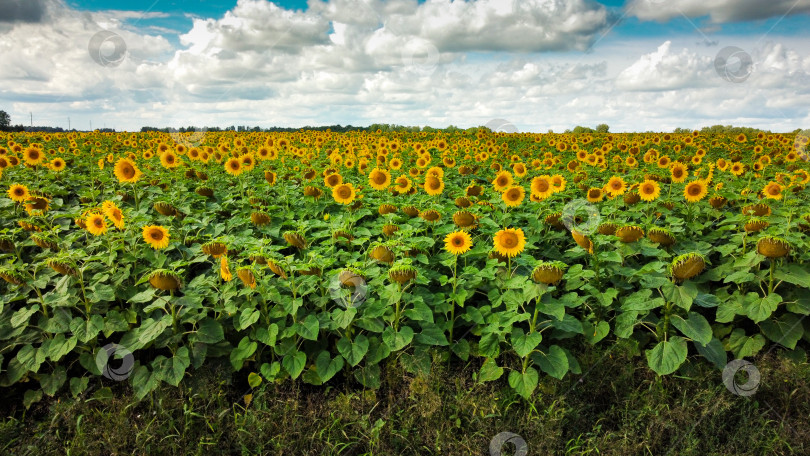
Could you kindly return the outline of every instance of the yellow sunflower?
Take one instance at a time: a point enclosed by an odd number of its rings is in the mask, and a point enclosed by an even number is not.
[[[501,171],[492,182],[496,191],[502,192],[513,185],[514,181],[512,175],[507,171]]]
[[[34,147],[30,147],[25,150],[23,155],[23,159],[26,164],[30,166],[35,166],[41,164],[44,160],[45,157],[43,152],[41,150]]]
[[[424,188],[428,195],[433,196],[440,195],[443,191],[445,186],[443,180],[439,177],[430,176],[425,179]]]
[[[96,213],[92,213],[88,215],[85,221],[87,231],[96,236],[103,234],[107,231],[106,221],[103,215]]]
[[[700,180],[690,182],[685,188],[684,191],[684,196],[687,202],[697,202],[704,198],[708,192],[707,186],[704,181]]]
[[[508,228],[497,232],[494,237],[494,250],[499,254],[508,257],[514,257],[521,253],[525,247],[525,238],[524,233],[521,228],[516,229]]]
[[[144,227],[142,232],[143,238],[147,244],[148,244],[154,249],[163,249],[168,247],[170,238],[168,229],[162,226],[149,225]]]
[[[658,182],[648,179],[641,183],[638,187],[638,194],[640,198],[644,201],[650,202],[656,200],[660,195],[660,187]]]
[[[672,182],[681,183],[685,181],[688,176],[688,170],[685,164],[678,162],[676,162],[671,165],[670,169],[671,177]]]
[[[549,176],[541,175],[532,179],[530,189],[532,195],[541,200],[548,197],[555,192],[554,178],[549,178]],[[557,177],[563,178],[560,176],[554,176]]]
[[[230,272],[227,256],[223,255],[220,259],[221,260],[220,265],[220,272],[221,278],[225,281],[231,281],[233,278],[231,271]]]
[[[103,209],[105,216],[110,219],[114,226],[119,229],[124,229],[124,219],[122,211],[113,203],[109,201],[105,201],[105,203],[109,203]]]
[[[136,183],[142,174],[133,161],[127,158],[121,158],[116,163],[114,169],[114,173],[118,180],[123,183]]]
[[[505,203],[508,207],[514,207],[519,206],[525,197],[525,189],[521,186],[513,186],[502,193],[502,198]]]
[[[24,185],[20,184],[15,184],[10,186],[7,193],[10,198],[14,201],[20,203],[26,201],[29,197],[29,192],[28,188]]]
[[[335,201],[338,203],[347,205],[352,203],[355,197],[355,189],[351,183],[343,183],[336,186],[332,188],[332,195]]]
[[[390,173],[386,170],[378,168],[374,168],[369,174],[369,185],[376,190],[383,190],[389,186],[391,182],[391,178]]]
[[[241,174],[243,170],[243,164],[238,158],[232,157],[226,161],[224,167],[227,173],[232,175],[237,176]]]
[[[587,200],[592,203],[594,203],[602,201],[604,196],[601,189],[599,188],[590,188],[587,193]]]
[[[766,198],[773,199],[782,199],[782,192],[783,188],[778,182],[770,181],[763,189],[763,193]]]
[[[165,168],[174,168],[180,165],[180,161],[175,153],[170,150],[165,151],[167,152],[162,153],[160,157],[161,165]]]
[[[626,184],[622,178],[618,176],[612,176],[609,180],[605,187],[605,191],[612,196],[616,196],[621,195],[625,192],[627,187]]]

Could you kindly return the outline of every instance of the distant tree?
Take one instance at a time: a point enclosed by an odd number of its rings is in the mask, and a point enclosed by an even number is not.
[[[603,123],[596,126],[595,131],[598,133],[608,133],[609,131],[609,127],[608,125]]]
[[[0,111],[0,128],[4,129],[9,127],[11,124],[11,120],[10,115],[6,112],[4,111]]]
[[[577,126],[573,129],[572,133],[576,134],[587,133],[593,133],[594,129],[587,127],[581,126]]]

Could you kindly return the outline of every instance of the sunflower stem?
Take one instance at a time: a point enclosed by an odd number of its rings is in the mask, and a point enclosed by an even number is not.
[[[773,292],[774,288],[774,278],[775,262],[776,264],[775,259],[771,258],[770,261],[770,272],[768,293],[770,296]]]

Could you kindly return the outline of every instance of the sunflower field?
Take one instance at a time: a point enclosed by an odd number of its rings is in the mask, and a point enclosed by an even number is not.
[[[315,385],[341,381],[379,389],[385,367],[397,364],[410,373],[426,373],[434,361],[475,365],[477,382],[503,381],[526,399],[536,391],[540,374],[558,378],[588,369],[577,361],[591,346],[629,340],[657,375],[672,375],[689,360],[723,367],[729,362],[777,349],[802,357],[810,339],[810,212],[807,137],[795,133],[712,136],[698,134],[507,134],[483,130],[455,132],[328,132],[261,133],[209,132],[199,135],[157,133],[0,133],[0,386],[23,396],[26,406],[64,390],[76,397],[113,381],[127,381],[141,399],[163,382],[173,385],[216,362],[230,367],[249,387],[292,379]]]

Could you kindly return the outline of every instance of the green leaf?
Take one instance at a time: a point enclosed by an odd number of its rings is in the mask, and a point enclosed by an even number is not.
[[[670,283],[666,286],[662,287],[662,290],[666,299],[678,306],[688,311],[691,307],[694,300],[698,296],[698,291],[696,286],[693,282],[687,281],[682,285],[675,285]]]
[[[380,378],[380,367],[376,364],[372,364],[361,368],[354,371],[354,375],[358,382],[360,382],[365,388],[375,389],[379,388],[381,383]]]
[[[147,366],[142,365],[134,370],[130,378],[130,381],[137,399],[139,400],[143,399],[146,395],[157,388],[160,383],[160,375],[156,372],[151,372]]]
[[[786,266],[780,266],[774,273],[774,278],[783,281],[802,287],[807,287],[810,282],[810,271],[808,271],[807,266],[804,266],[796,264],[789,264]]]
[[[369,342],[367,336],[360,334],[352,341],[345,337],[342,338],[338,341],[337,346],[338,350],[350,366],[354,367],[361,361],[367,352],[369,347]]]
[[[239,371],[242,367],[244,361],[254,353],[258,345],[256,342],[250,340],[248,336],[244,336],[237,347],[231,351],[230,360],[234,370]]]
[[[724,279],[724,283],[728,283],[730,282],[740,284],[751,282],[757,277],[747,269],[742,270],[738,270],[733,273],[729,275]]]
[[[478,381],[481,382],[487,382],[496,380],[502,376],[504,369],[498,366],[494,358],[488,358],[483,364],[479,372]]]
[[[522,329],[516,328],[512,331],[511,338],[512,347],[520,358],[526,358],[542,340],[542,336],[537,331],[529,334],[524,334]]]
[[[765,297],[751,300],[747,300],[742,309],[748,317],[756,323],[768,319],[782,301],[781,296],[775,293],[773,293]]]
[[[262,377],[258,373],[252,372],[248,375],[248,381],[249,385],[251,388],[255,388],[259,386],[262,382]]]
[[[343,368],[344,364],[343,358],[339,356],[332,358],[330,353],[325,350],[320,353],[316,359],[315,364],[318,376],[322,383],[326,383]]]
[[[27,410],[35,403],[38,402],[42,399],[43,395],[42,390],[27,390],[24,394],[23,400],[23,404]]]
[[[685,319],[677,315],[672,316],[670,320],[673,326],[679,330],[687,337],[702,345],[708,344],[712,339],[712,329],[706,318],[699,314],[691,311]]]
[[[757,353],[764,347],[766,340],[763,335],[758,333],[752,336],[747,336],[744,329],[738,328],[733,330],[728,339],[726,347],[727,351],[731,351],[736,359],[740,359],[754,355]]]
[[[66,371],[64,367],[60,366],[56,366],[51,374],[40,375],[40,385],[44,393],[52,397],[64,384],[67,379]]]
[[[35,348],[30,344],[27,344],[18,351],[16,358],[22,367],[31,372],[38,372],[40,365],[46,360],[46,354],[44,350]]]
[[[224,331],[222,325],[213,318],[207,317],[199,321],[196,333],[196,337],[199,342],[210,344],[215,344],[223,340],[224,340]]]
[[[280,372],[281,368],[281,364],[277,361],[275,361],[271,364],[263,363],[260,369],[262,375],[269,381],[274,381]]]
[[[272,322],[267,328],[263,327],[259,327],[255,333],[255,339],[259,341],[268,346],[273,347],[276,345],[277,338],[279,331],[278,325]]]
[[[296,323],[296,331],[298,335],[305,339],[310,340],[317,340],[318,336],[319,328],[319,321],[317,317],[313,314],[309,314],[303,321]]]
[[[718,368],[721,369],[725,368],[727,361],[727,355],[722,343],[716,338],[712,338],[708,344],[702,345],[698,343],[693,343],[698,352]]]
[[[400,330],[395,332],[392,327],[386,327],[382,336],[384,342],[389,347],[391,351],[398,351],[410,344],[414,336],[414,332],[412,328],[408,326],[403,326]]]
[[[35,304],[35,305],[29,308],[24,307],[14,312],[12,316],[10,321],[13,328],[15,328],[27,323],[31,316],[35,314],[40,308],[39,304]]]
[[[240,313],[239,320],[239,326],[238,330],[243,330],[248,328],[252,325],[258,321],[261,315],[259,310],[246,308]]]
[[[90,320],[85,320],[81,317],[77,317],[72,320],[70,326],[71,330],[81,343],[86,343],[95,338],[104,328],[105,324],[102,315],[95,314],[91,316]]]
[[[136,304],[151,302],[154,298],[157,289],[151,288],[136,294],[129,299],[128,302]]]
[[[677,337],[672,337],[668,340],[659,342],[654,348],[645,352],[649,367],[659,375],[667,375],[676,371],[686,359],[688,348],[685,339]]]
[[[500,336],[496,333],[487,333],[482,336],[479,342],[479,353],[483,356],[490,358],[496,358],[500,353]]]
[[[79,396],[88,386],[89,382],[89,377],[72,377],[69,382],[69,386],[71,395],[75,398]]]
[[[796,347],[797,342],[801,339],[804,333],[802,322],[798,317],[792,314],[784,314],[780,318],[764,321],[759,325],[765,336],[769,339],[786,347],[792,350]]]
[[[642,312],[654,309],[663,306],[666,302],[661,298],[652,298],[652,290],[648,289],[644,289],[633,293],[626,298],[621,307],[625,311],[631,311]]]
[[[168,314],[157,320],[150,318],[145,319],[139,329],[139,333],[138,340],[140,343],[145,345],[153,341],[164,332],[163,331],[171,325],[172,317]]]
[[[72,350],[76,346],[77,340],[76,336],[71,337],[66,339],[64,334],[58,334],[52,339],[50,341],[47,348],[47,356],[54,362],[58,361]]]
[[[296,350],[284,356],[281,363],[292,379],[294,379],[298,377],[304,369],[306,361],[306,353]]]
[[[539,380],[539,374],[534,368],[528,367],[525,372],[522,373],[518,371],[511,371],[508,377],[509,384],[519,395],[525,399],[529,399],[537,385]]]
[[[113,301],[116,299],[114,290],[111,286],[104,284],[98,284],[90,288],[92,291],[88,297],[88,300],[95,303],[98,302]]]
[[[416,342],[426,345],[433,345],[446,346],[449,344],[442,329],[438,326],[429,322],[421,322],[422,327],[421,331],[413,336]]]
[[[552,345],[547,352],[543,351],[538,352],[532,355],[532,359],[544,372],[553,377],[558,379],[562,379],[569,369],[568,357],[567,356],[562,348],[556,345]]]
[[[187,347],[180,347],[173,356],[166,364],[165,368],[161,371],[161,375],[164,381],[174,386],[178,386],[190,364],[189,352]]]
[[[582,324],[585,337],[589,344],[594,345],[600,341],[609,334],[610,328],[609,322],[604,321],[600,321],[595,327],[591,322],[587,321]]]

